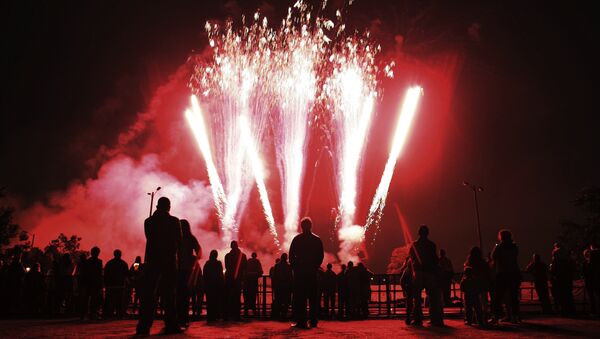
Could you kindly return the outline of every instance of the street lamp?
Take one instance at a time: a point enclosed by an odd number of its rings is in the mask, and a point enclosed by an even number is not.
[[[483,254],[482,239],[480,221],[479,210],[478,205],[477,192],[481,192],[483,191],[483,187],[473,184],[470,183],[466,181],[463,181],[462,184],[463,186],[468,188],[472,190],[474,195],[475,207],[477,222],[477,231],[479,243],[479,247]]]
[[[150,209],[149,216],[152,216],[153,202],[155,193],[157,193],[161,188],[162,187],[157,187],[155,191],[147,193],[147,194],[151,196],[150,205]]]

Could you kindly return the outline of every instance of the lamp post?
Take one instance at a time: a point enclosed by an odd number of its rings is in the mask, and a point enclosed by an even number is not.
[[[153,202],[155,193],[157,193],[161,188],[162,187],[157,187],[155,191],[147,193],[147,194],[151,196],[150,205],[150,209],[149,216],[152,216]]]
[[[483,191],[483,187],[479,186],[475,184],[472,184],[466,181],[463,181],[462,185],[472,190],[474,195],[475,207],[477,222],[477,230],[479,245],[479,247],[483,254],[482,240],[479,211],[477,193]]]

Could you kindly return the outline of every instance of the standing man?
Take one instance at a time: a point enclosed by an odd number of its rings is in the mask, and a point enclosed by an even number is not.
[[[273,308],[274,317],[280,320],[284,320],[287,318],[287,314],[292,298],[293,273],[290,265],[288,262],[288,255],[284,252],[277,263],[274,267],[272,275],[272,280],[273,292],[275,296],[275,300],[274,302],[276,307]]]
[[[324,311],[325,318],[333,319],[335,315],[335,304],[337,280],[337,276],[335,272],[333,272],[331,263],[327,263],[327,270],[324,272],[323,281]]]
[[[343,264],[340,266],[341,270],[337,275],[337,280],[338,302],[338,319],[342,321],[345,317],[345,310],[347,306],[348,290],[347,278],[346,273],[346,266],[347,265]]]
[[[212,250],[209,256],[209,260],[204,264],[203,278],[205,285],[207,316],[207,324],[216,321],[221,315],[222,296],[224,283],[223,268],[221,261],[217,260],[218,254],[217,250]]]
[[[409,254],[412,265],[413,277],[413,296],[415,297],[414,314],[414,325],[421,326],[423,317],[422,310],[421,294],[423,289],[425,289],[429,302],[429,307],[431,322],[432,326],[443,326],[443,309],[441,292],[439,286],[438,278],[440,271],[436,247],[435,243],[428,239],[429,229],[426,225],[421,225],[418,231],[419,238],[410,245]]]
[[[127,263],[121,259],[122,255],[121,250],[117,249],[113,251],[114,259],[109,260],[105,266],[104,272],[105,292],[105,306],[103,314],[104,317],[112,317],[116,314],[117,318],[123,318],[125,311],[125,294],[125,285],[129,269]]]
[[[294,275],[294,283],[293,306],[296,323],[291,327],[304,328],[308,328],[307,323],[307,315],[306,304],[308,299],[310,307],[310,323],[311,327],[316,327],[318,322],[319,306],[319,301],[317,281],[317,276],[319,268],[322,263],[324,256],[323,244],[320,238],[311,232],[312,222],[310,218],[302,218],[301,223],[302,233],[296,236],[292,241],[289,253],[290,261]]]
[[[440,249],[439,266],[440,264],[442,290],[444,305],[448,307],[452,306],[451,298],[451,294],[453,279],[454,272],[452,263],[446,255],[446,251],[444,249]]]
[[[145,234],[147,241],[146,245],[142,296],[140,310],[140,318],[135,332],[139,335],[148,335],[154,319],[156,309],[157,291],[161,299],[161,304],[164,310],[165,334],[183,333],[177,322],[176,305],[175,301],[178,269],[177,265],[182,236],[181,226],[178,218],[170,215],[170,200],[165,197],[160,197],[155,210],[152,216],[146,219],[144,223]]]
[[[247,261],[246,273],[244,283],[244,313],[246,317],[248,314],[248,310],[252,310],[254,316],[258,315],[257,314],[256,299],[258,291],[258,282],[259,278],[263,276],[263,271],[262,266],[260,262],[257,258],[257,254],[253,252],[251,255],[251,259]]]
[[[528,265],[525,270],[533,276],[534,285],[539,301],[540,301],[543,313],[547,314],[551,313],[552,309],[549,297],[548,284],[548,274],[549,270],[547,265],[541,261],[541,258],[539,254],[533,254],[532,261]]]
[[[201,279],[201,271],[197,262],[201,257],[201,248],[197,239],[191,232],[190,223],[183,218],[180,222],[182,233],[182,237],[179,261],[179,273],[177,291],[177,303],[178,313],[177,318],[181,327],[189,327],[189,317],[190,299],[193,291],[196,287],[198,280]]]
[[[226,299],[225,320],[232,320],[237,321],[241,320],[240,315],[240,301],[242,286],[242,282],[246,272],[247,259],[245,254],[240,251],[237,241],[231,241],[231,251],[225,255],[225,281]]]
[[[519,312],[519,306],[520,271],[518,261],[518,248],[512,239],[512,233],[506,229],[501,229],[498,234],[498,239],[500,243],[496,245],[492,253],[493,266],[495,270],[495,280],[496,284],[493,308],[494,317],[491,323],[497,323],[502,313],[502,305],[506,300],[506,303],[509,313],[504,320],[509,320],[515,323],[520,323]]]

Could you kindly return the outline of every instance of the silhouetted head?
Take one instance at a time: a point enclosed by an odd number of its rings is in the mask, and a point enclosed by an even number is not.
[[[218,256],[218,251],[213,249],[209,254],[209,259],[212,260],[216,260]]]
[[[503,229],[499,231],[498,236],[498,240],[502,242],[512,242],[512,234],[510,230],[507,229]]]
[[[251,256],[252,258],[256,258],[257,256],[258,255],[254,252],[252,252]]]
[[[482,258],[482,254],[481,249],[477,246],[473,246],[470,251],[470,252],[469,256],[472,258]]]
[[[346,266],[347,265],[343,264],[339,267],[341,267],[341,271],[345,271],[346,270]]]
[[[327,264],[327,269],[330,270],[332,269],[332,264],[330,263]]]
[[[354,263],[351,261],[349,261],[347,266],[348,268],[349,269],[353,267],[354,267]]]
[[[536,262],[540,262],[541,258],[539,254],[535,253],[534,253],[532,257],[533,261]]]
[[[142,261],[141,256],[136,256],[135,260],[134,262],[139,264]]]
[[[156,209],[160,211],[169,212],[171,207],[171,205],[170,200],[166,197],[162,197],[158,199]]]
[[[364,263],[360,262],[357,264],[357,267],[362,268],[364,268],[364,266],[365,268]]]
[[[429,234],[429,229],[427,225],[421,225],[418,230],[418,235],[423,238],[427,238]]]
[[[95,246],[91,249],[91,256],[97,258],[99,256],[100,252],[100,251],[99,247]]]
[[[440,249],[440,256],[441,258],[445,258],[446,256],[446,251],[444,249]]]
[[[301,228],[304,234],[305,233],[310,233],[312,228],[312,220],[308,217],[304,217],[301,221]]]
[[[471,277],[473,274],[473,268],[469,266],[468,266],[464,268],[464,275],[467,277]]]
[[[236,249],[240,248],[239,247],[237,241],[231,241],[230,248],[235,250]]]
[[[280,259],[281,257],[281,261],[286,262],[287,262],[288,258],[288,254],[286,253],[282,253]]]
[[[119,249],[115,249],[113,253],[114,257],[114,258],[119,259],[121,259],[122,255],[122,251]]]
[[[182,236],[185,237],[190,237],[191,235],[191,228],[189,222],[185,219],[181,219],[180,222],[181,227],[182,231]]]

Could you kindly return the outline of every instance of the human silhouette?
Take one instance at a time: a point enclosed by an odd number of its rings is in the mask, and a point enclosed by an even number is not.
[[[335,318],[335,304],[337,284],[337,277],[336,273],[332,271],[333,265],[329,262],[323,276],[323,286],[324,308],[324,313],[327,318]]]
[[[7,298],[8,304],[1,307],[8,307],[8,313],[14,315],[20,315],[23,310],[22,306],[23,288],[23,283],[26,271],[22,263],[22,252],[18,250],[13,254],[11,263],[9,264],[6,272],[7,286],[8,293]]]
[[[563,316],[571,316],[575,315],[575,309],[573,293],[573,280],[575,272],[575,264],[569,252],[558,243],[557,243],[552,253],[552,260],[550,268],[550,272],[552,277],[553,294],[559,309],[560,314]]]
[[[542,313],[550,313],[552,310],[552,308],[549,297],[548,284],[548,267],[545,263],[541,261],[541,258],[539,254],[533,254],[531,262],[526,267],[525,271],[532,275],[535,289],[542,308]]]
[[[140,310],[140,315],[136,330],[137,335],[145,335],[149,334],[155,315],[157,295],[157,290],[164,310],[165,333],[182,333],[177,321],[175,296],[176,296],[178,252],[181,248],[182,233],[179,219],[170,215],[171,202],[167,197],[160,197],[157,202],[156,211],[144,223],[144,228],[146,239],[145,261],[143,275],[143,287]]]
[[[212,250],[209,255],[209,258],[205,264],[203,272],[204,290],[206,295],[207,321],[209,323],[216,321],[221,315],[223,301],[222,303],[224,287],[223,265],[217,258],[219,253],[215,250]]]
[[[294,283],[293,306],[295,319],[296,323],[291,326],[302,328],[307,328],[307,314],[306,305],[308,299],[310,307],[310,325],[315,328],[318,322],[319,306],[317,279],[318,271],[324,257],[323,245],[321,239],[311,232],[312,226],[312,222],[310,218],[302,218],[301,223],[302,233],[294,237],[290,246],[289,256],[294,275]]]
[[[258,290],[258,282],[259,278],[263,276],[263,271],[262,266],[260,262],[257,258],[257,254],[253,252],[250,259],[247,261],[245,278],[244,281],[244,314],[247,315],[249,310],[252,310],[254,317],[257,313],[256,301]]]
[[[464,268],[463,278],[460,283],[460,288],[463,293],[465,312],[465,324],[470,325],[477,321],[481,327],[486,325],[486,323],[483,314],[482,304],[480,299],[481,297],[482,288],[481,280],[474,275],[473,268],[469,266]]]
[[[127,291],[128,301],[132,302],[133,313],[136,313],[141,294],[142,286],[142,261],[141,256],[137,256],[129,269],[128,280],[128,293]]]
[[[240,315],[242,282],[243,282],[246,271],[247,260],[246,256],[239,248],[237,241],[231,241],[231,251],[225,255],[225,291],[226,295],[225,320],[231,320],[238,321],[241,319]]]
[[[498,237],[499,242],[492,251],[493,266],[495,271],[495,295],[493,299],[493,311],[494,317],[491,322],[496,323],[502,315],[502,305],[506,299],[508,313],[504,319],[509,320],[514,323],[520,322],[519,311],[520,270],[518,264],[518,248],[512,239],[512,234],[508,229],[499,230]]]
[[[36,317],[40,316],[43,310],[44,300],[44,293],[45,285],[44,278],[41,272],[41,268],[39,263],[34,263],[30,268],[29,272],[25,273],[25,278],[24,293],[26,302],[27,312],[28,316]]]
[[[59,262],[58,271],[56,276],[57,280],[57,285],[58,301],[60,305],[64,305],[64,310],[66,314],[70,314],[74,311],[73,306],[73,278],[74,265],[70,253],[64,253],[61,257]]]
[[[357,310],[359,318],[365,319],[369,316],[369,311],[368,307],[371,299],[371,280],[374,274],[365,266],[363,262],[357,264],[357,268],[359,279],[359,291],[358,306]]]
[[[441,291],[440,292],[438,277],[440,271],[436,247],[435,243],[428,239],[429,233],[429,228],[425,225],[421,225],[418,231],[419,238],[410,245],[409,253],[412,265],[414,294],[415,298],[414,317],[414,325],[418,326],[422,325],[422,318],[423,318],[421,296],[422,290],[425,289],[429,302],[429,309],[432,326],[443,326],[443,311]]]
[[[288,261],[288,254],[283,253],[274,267],[272,275],[272,285],[275,298],[274,299],[273,317],[280,320],[285,320],[287,317],[287,313],[292,300],[292,296],[293,274],[291,266]]]
[[[340,271],[337,275],[337,281],[338,303],[338,319],[343,320],[345,317],[346,312],[345,311],[348,306],[347,300],[348,296],[348,288],[346,272],[346,265],[342,264],[340,267]]]
[[[90,320],[95,320],[99,318],[99,307],[102,303],[102,288],[103,284],[102,277],[102,271],[103,267],[101,258],[99,260],[100,249],[96,246],[91,249],[91,255],[85,262],[82,271],[84,286],[84,293],[82,307],[82,314],[80,314],[82,319],[89,315]]]
[[[489,263],[484,259],[480,247],[475,246],[471,248],[463,267],[470,267],[474,278],[478,280],[480,284],[480,296],[479,301],[481,302],[482,310],[482,317],[484,322],[487,323],[489,316],[489,311],[488,294],[490,293],[492,284],[492,272]]]
[[[444,249],[440,249],[439,264],[441,273],[440,277],[442,288],[442,293],[444,305],[448,307],[452,305],[451,294],[454,273],[453,266],[451,260],[446,256],[446,252]]]
[[[178,312],[177,317],[180,326],[186,327],[189,326],[189,321],[190,299],[202,276],[200,266],[196,263],[201,257],[201,248],[197,239],[191,232],[191,228],[189,222],[181,218],[180,222],[182,233],[182,237],[180,245],[179,270],[177,292],[177,304]]]
[[[127,263],[121,259],[122,255],[121,250],[117,249],[113,253],[113,258],[106,263],[104,270],[105,296],[105,307],[103,310],[104,317],[112,317],[116,315],[117,318],[122,318],[125,313],[125,288],[129,269]]]
[[[353,261],[348,261],[347,268],[345,274],[345,281],[347,289],[347,295],[346,318],[351,319],[356,319],[358,300],[359,286],[358,275]]]
[[[414,290],[413,281],[413,275],[411,259],[407,256],[400,270],[400,283],[406,302],[406,314],[405,325],[411,325],[415,302]]]

